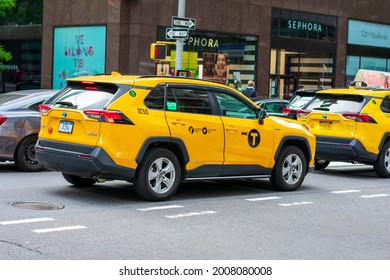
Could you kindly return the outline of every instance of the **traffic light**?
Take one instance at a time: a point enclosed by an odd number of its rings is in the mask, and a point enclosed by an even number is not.
[[[166,57],[167,49],[167,45],[163,44],[158,44],[152,43],[150,49],[150,58],[156,60],[164,60]]]

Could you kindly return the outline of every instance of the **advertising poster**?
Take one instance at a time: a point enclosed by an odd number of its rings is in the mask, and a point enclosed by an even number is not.
[[[66,79],[74,77],[92,75],[105,72],[106,40],[106,26],[86,26],[84,27],[58,27],[54,29],[53,67],[53,89],[62,89],[66,84]]]
[[[228,55],[227,54],[217,53],[204,53],[203,56],[203,79],[218,82],[224,84],[226,84],[229,71],[228,59]]]
[[[354,81],[361,81],[366,82],[369,87],[390,88],[389,79],[390,81],[390,73],[381,71],[370,70],[360,69],[357,73],[355,77]]]

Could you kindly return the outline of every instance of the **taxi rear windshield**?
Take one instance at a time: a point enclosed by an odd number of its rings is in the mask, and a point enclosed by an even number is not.
[[[75,109],[104,109],[112,98],[118,90],[118,86],[111,84],[88,82],[68,82],[67,87],[63,89],[60,93],[56,95],[54,99],[50,100],[50,103],[57,107],[63,107]]]
[[[357,113],[363,108],[364,102],[364,97],[356,95],[345,95],[339,94],[341,95],[331,94],[319,94],[311,102],[306,109],[313,111],[323,111],[339,113],[349,112],[353,112]]]

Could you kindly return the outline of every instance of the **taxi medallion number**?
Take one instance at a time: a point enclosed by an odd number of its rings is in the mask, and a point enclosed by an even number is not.
[[[59,124],[58,130],[59,132],[68,133],[72,133],[74,122],[70,121],[61,120]]]

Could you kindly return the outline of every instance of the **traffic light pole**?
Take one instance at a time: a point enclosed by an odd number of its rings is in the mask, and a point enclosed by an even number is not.
[[[176,53],[175,70],[181,70],[182,68],[182,61],[183,53],[184,39],[177,39],[176,42]],[[178,17],[185,17],[185,1],[187,0],[178,0]]]

